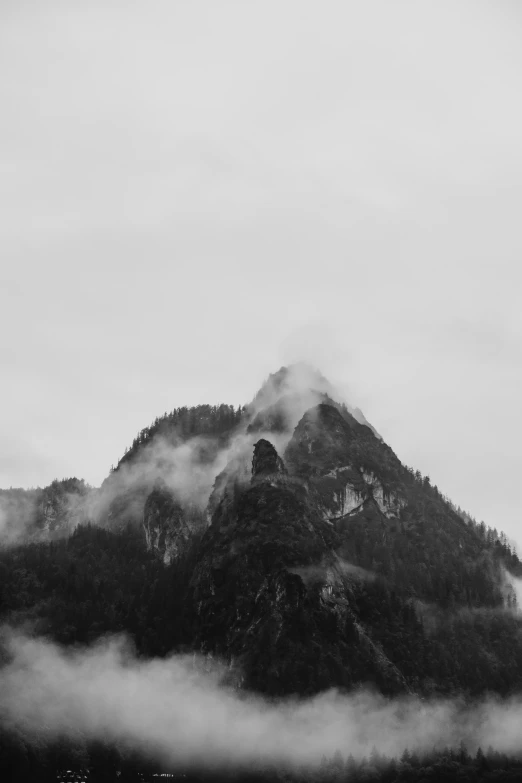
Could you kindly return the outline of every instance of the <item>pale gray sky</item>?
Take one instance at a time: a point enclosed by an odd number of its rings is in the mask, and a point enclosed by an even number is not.
[[[165,411],[182,404],[249,401],[267,374],[293,359],[310,358],[334,382],[341,383],[404,462],[428,474],[455,502],[522,542],[519,490],[522,473],[522,296],[522,5],[507,0],[475,1],[225,0],[89,0],[2,0],[0,7],[0,195],[1,328],[0,486],[45,484],[57,476],[76,475],[98,485],[140,428]]]

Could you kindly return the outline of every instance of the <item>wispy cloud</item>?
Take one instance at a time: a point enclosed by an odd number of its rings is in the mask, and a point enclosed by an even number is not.
[[[421,751],[465,741],[470,748],[491,746],[504,751],[519,752],[520,745],[519,729],[522,718],[522,702],[517,698],[507,701],[489,699],[467,707],[460,701],[424,701],[414,696],[390,700],[364,690],[349,694],[327,692],[308,699],[286,699],[277,703],[223,685],[226,668],[209,660],[185,656],[145,661],[136,657],[125,638],[107,639],[88,649],[65,649],[49,642],[2,629],[10,660],[0,671],[0,717],[5,725],[30,737],[81,736],[131,744],[172,765],[198,765],[213,766],[262,762],[292,765],[318,765],[323,754],[330,755],[337,750],[360,758],[375,746],[388,755],[398,755],[406,748]]]

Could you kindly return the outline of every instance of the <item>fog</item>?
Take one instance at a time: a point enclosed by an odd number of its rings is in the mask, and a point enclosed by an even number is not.
[[[0,723],[30,739],[45,737],[50,740],[61,737],[107,740],[131,745],[171,765],[201,765],[210,766],[264,762],[291,766],[319,764],[323,755],[333,755],[336,750],[360,758],[369,753],[374,745],[389,756],[399,756],[405,748],[422,752],[464,741],[469,749],[492,746],[500,750],[518,753],[522,703],[518,697],[508,701],[486,699],[470,706],[458,700],[425,700],[410,696],[389,700],[365,688],[346,695],[332,690],[307,699],[287,699],[276,702],[231,687],[229,669],[224,663],[192,655],[150,660],[138,659],[127,637],[110,637],[88,648],[64,648],[45,639],[5,627],[2,636],[6,663],[0,671]],[[271,377],[249,406],[249,417],[222,449],[211,438],[195,437],[184,443],[158,436],[140,449],[134,461],[124,462],[99,489],[76,497],[68,518],[71,528],[79,519],[78,503],[84,515],[103,522],[112,501],[137,487],[148,487],[161,478],[181,502],[204,508],[214,487],[219,493],[230,477],[248,480],[254,442],[264,436],[272,441],[282,456],[294,425],[305,410],[321,401],[324,392],[341,399],[324,378],[300,365],[287,374],[281,384]],[[249,433],[247,424],[274,405],[282,409],[289,428],[277,435],[261,430]],[[372,573],[340,559],[333,564],[333,579],[344,573],[359,579],[373,579]],[[21,498],[20,531],[31,517],[33,496],[12,490],[11,501]],[[324,579],[330,568],[328,564],[295,570],[306,580]],[[136,498],[138,516],[143,512],[143,495]],[[511,583],[517,593],[520,583]]]
[[[469,749],[491,746],[507,752],[519,753],[522,702],[518,697],[508,701],[487,699],[467,707],[458,700],[425,701],[414,697],[387,699],[365,689],[346,695],[331,691],[306,699],[288,699],[276,702],[237,690],[223,683],[226,667],[210,660],[188,656],[174,656],[168,659],[141,660],[135,657],[129,642],[123,637],[103,640],[91,648],[64,649],[52,643],[3,628],[2,635],[10,662],[0,671],[0,719],[4,725],[30,738],[81,737],[128,744],[172,765],[199,765],[210,766],[262,762],[286,765],[319,765],[322,755],[333,755],[336,750],[361,758],[375,745],[381,753],[396,756],[406,748],[420,752],[464,741]]]
[[[51,532],[56,537],[69,534],[78,523],[88,521],[98,524],[111,524],[111,505],[120,498],[124,505],[123,521],[142,522],[145,497],[158,482],[167,487],[180,504],[202,512],[206,508],[217,478],[225,471],[224,479],[248,480],[250,476],[253,444],[261,438],[268,438],[282,456],[295,427],[305,411],[321,402],[325,394],[339,402],[343,401],[342,395],[315,369],[303,362],[288,367],[284,374],[275,373],[267,379],[248,407],[248,414],[226,444],[220,446],[216,438],[199,436],[184,440],[173,431],[166,437],[159,434],[140,446],[132,458],[124,461],[108,476],[99,489],[88,488],[81,494],[66,492],[60,497],[60,525]],[[4,545],[20,544],[27,540],[41,540],[49,531],[42,519],[41,503],[43,491],[39,489],[34,491],[12,490],[0,493],[0,543]],[[286,426],[279,432],[271,432],[264,428],[271,426],[270,417],[279,415]],[[365,421],[361,411],[351,409],[361,421]],[[248,429],[251,422],[257,423],[252,432]],[[218,490],[227,481],[219,483]]]
[[[23,540],[34,520],[34,516],[36,507],[36,499],[37,491],[33,490],[11,489],[9,490],[0,490],[0,544],[5,545],[15,544]]]
[[[74,530],[77,525],[88,520],[89,510],[97,491],[80,481],[65,479],[56,488],[52,483],[49,487],[25,490],[20,488],[13,488],[6,490],[0,490],[0,546],[11,546],[33,541],[47,540],[69,534]],[[76,485],[76,491],[70,491],[64,488],[72,483]]]
[[[516,604],[515,611],[519,612],[522,611],[522,579],[516,577],[505,569],[503,569],[502,574],[504,585],[504,589],[507,596],[514,597],[516,600]]]
[[[89,496],[87,515],[94,521],[105,521],[112,502],[119,497],[141,487],[146,493],[160,480],[180,503],[202,511],[206,508],[217,478],[224,472],[224,482],[218,482],[218,489],[233,477],[244,482],[250,479],[253,445],[261,438],[268,438],[282,455],[296,425],[306,410],[318,404],[327,394],[339,401],[341,397],[320,373],[304,363],[289,367],[283,377],[274,374],[268,378],[248,407],[248,414],[224,446],[219,446],[216,438],[196,436],[187,440],[177,439],[175,431],[167,438],[159,434],[140,447],[133,458],[120,464],[118,468],[102,485],[99,491]],[[277,411],[286,426],[279,432],[269,431],[270,417]],[[135,499],[136,507],[128,509],[132,518],[139,518],[143,510],[143,496],[138,492]],[[251,432],[249,426],[253,421],[256,425]]]

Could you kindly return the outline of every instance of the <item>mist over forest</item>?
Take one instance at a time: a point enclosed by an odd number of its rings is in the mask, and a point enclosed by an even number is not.
[[[99,780],[116,773],[131,781],[164,770],[175,776],[289,776],[298,780],[416,780],[442,774],[472,780],[507,779],[518,774],[522,679],[520,590],[522,565],[505,535],[472,518],[440,493],[427,476],[404,465],[358,409],[351,408],[321,374],[307,365],[295,365],[272,374],[249,404],[185,407],[162,416],[140,431],[98,489],[77,478],[57,480],[44,489],[2,490],[2,547],[0,554],[2,668],[0,672],[3,771],[54,776],[57,769]]]

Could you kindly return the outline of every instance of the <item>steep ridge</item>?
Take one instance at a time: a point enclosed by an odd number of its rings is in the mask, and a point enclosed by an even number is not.
[[[374,436],[371,430],[348,415],[343,416],[332,407],[322,404],[307,412],[299,423],[284,455],[291,473],[307,477],[319,496],[323,515],[334,523],[342,542],[339,554],[357,565],[386,577],[411,597],[446,605],[502,606],[504,599],[501,570],[505,564],[490,551],[484,551],[483,542],[475,529],[464,521],[426,479],[416,479],[414,473],[403,466],[389,446]]]

